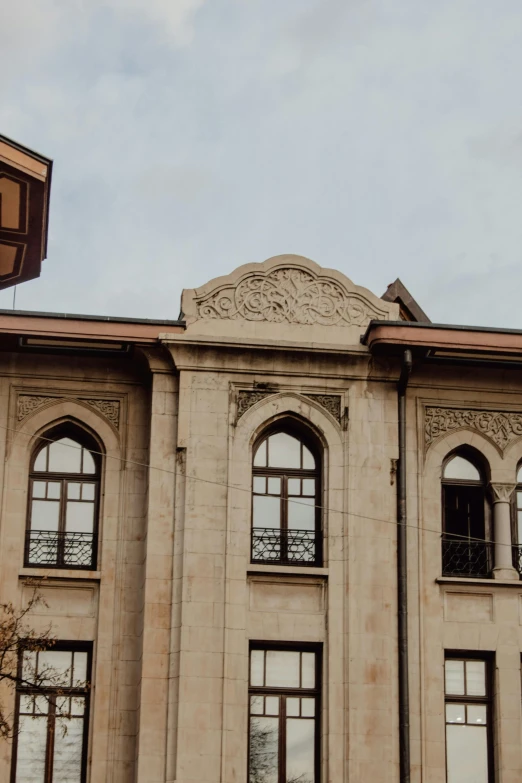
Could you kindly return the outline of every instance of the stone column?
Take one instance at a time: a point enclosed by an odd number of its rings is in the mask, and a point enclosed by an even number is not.
[[[515,484],[501,483],[491,483],[491,487],[493,499],[493,527],[494,553],[494,564],[493,574],[495,579],[518,580],[519,574],[513,565],[510,498],[515,488]]]

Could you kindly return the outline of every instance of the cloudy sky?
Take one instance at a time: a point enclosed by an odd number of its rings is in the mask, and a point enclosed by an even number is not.
[[[380,295],[398,275],[434,321],[522,328],[519,291],[522,286],[522,3],[518,0],[393,0],[15,0],[0,0],[0,132],[54,159],[49,251],[40,279],[18,287],[16,308],[176,319],[181,288],[197,286],[240,265],[288,252],[306,255],[326,267],[334,267]],[[0,307],[12,308],[12,291],[0,293]]]

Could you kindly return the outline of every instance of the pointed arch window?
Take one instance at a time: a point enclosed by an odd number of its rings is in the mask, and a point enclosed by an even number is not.
[[[98,517],[101,463],[99,448],[92,438],[78,428],[60,428],[42,438],[32,457],[29,481],[29,493],[25,556],[25,565],[61,568],[78,568],[91,569],[96,567]]]
[[[321,451],[317,442],[303,428],[291,424],[265,433],[254,446],[253,470],[252,546],[251,562],[270,562],[291,565],[319,565],[322,561],[321,498]]]
[[[443,465],[442,480],[443,527],[442,546],[442,575],[452,576],[490,577],[493,566],[493,546],[491,542],[491,514],[486,492],[486,484],[483,471],[471,454],[465,453],[458,453],[450,456]]]
[[[522,577],[522,465],[520,465],[517,472],[517,484],[515,494],[515,513],[514,536],[515,540],[514,553],[514,566]]]

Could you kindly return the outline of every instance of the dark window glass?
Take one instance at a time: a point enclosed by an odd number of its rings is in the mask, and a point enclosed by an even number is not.
[[[83,783],[86,779],[86,750],[89,704],[90,649],[64,649],[58,645],[50,651],[23,652],[22,667],[23,678],[26,682],[17,694],[16,734],[13,752],[12,783]]]
[[[490,683],[488,662],[485,660],[448,657],[445,662],[445,704],[447,783],[489,783],[492,764],[491,726],[492,728]]]
[[[63,436],[39,448],[34,456],[29,485],[28,519],[25,561],[27,565],[43,565],[47,567],[86,568],[95,567],[100,471],[99,455],[92,453],[81,441],[70,436]]]
[[[250,664],[249,783],[319,783],[320,656],[316,650],[253,648],[251,652]]]
[[[489,542],[489,521],[486,514],[487,506],[485,486],[478,468],[468,459],[459,454],[450,458],[444,465],[442,483],[443,521],[442,555],[443,565],[443,574],[453,576],[489,577],[492,569],[492,546]]]
[[[321,520],[320,505],[321,473],[318,452],[297,434],[277,430],[264,437],[254,448],[253,472],[252,545],[252,561],[257,562],[278,562],[290,564],[318,565],[321,561]]]
[[[514,498],[515,502],[514,536],[515,542],[513,550],[513,558],[514,566],[522,577],[522,467],[519,467],[517,474],[517,485]]]

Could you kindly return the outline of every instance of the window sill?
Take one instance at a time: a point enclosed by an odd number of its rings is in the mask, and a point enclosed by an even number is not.
[[[326,580],[328,577],[328,569],[324,567],[291,566],[287,566],[276,564],[263,565],[250,563],[247,569],[247,576],[264,574],[271,575],[309,577],[314,578],[321,577]]]
[[[38,579],[48,581],[70,580],[81,581],[101,581],[101,572],[79,569],[71,569],[27,567],[23,567],[19,574],[19,579]]]
[[[486,586],[491,587],[496,586],[522,588],[522,580],[503,580],[491,578],[456,577],[438,577],[435,581],[439,584],[474,585]]]

